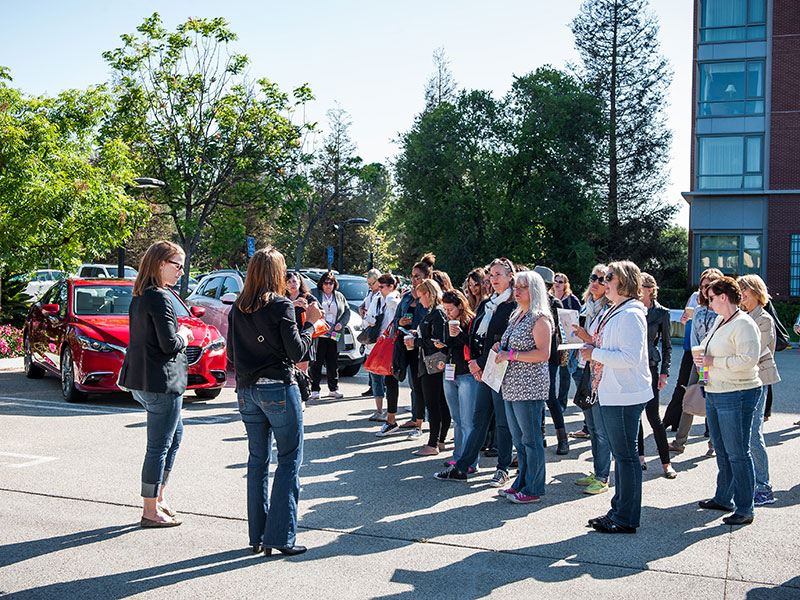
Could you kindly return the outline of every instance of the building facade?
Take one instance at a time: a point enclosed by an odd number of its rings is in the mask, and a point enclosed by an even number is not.
[[[774,296],[784,299],[800,296],[800,0],[695,0],[691,191],[682,194],[690,204],[689,246],[689,270],[691,283],[697,284],[700,272],[714,266],[733,276],[750,273],[760,274]]]

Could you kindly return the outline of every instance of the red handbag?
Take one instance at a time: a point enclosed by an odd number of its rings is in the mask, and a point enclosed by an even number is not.
[[[389,330],[393,328],[390,326],[378,339],[368,356],[364,364],[365,370],[374,374],[383,376],[392,375],[392,362],[394,346],[397,335],[397,331],[391,336],[388,335]]]

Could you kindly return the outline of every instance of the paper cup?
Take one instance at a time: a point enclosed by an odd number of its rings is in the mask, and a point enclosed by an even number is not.
[[[691,350],[693,357],[700,356],[704,354],[704,347],[701,345],[696,345],[698,346],[693,346]]]
[[[685,313],[687,314],[689,319],[693,319],[694,307],[686,307],[685,309]]]
[[[450,334],[454,336],[454,328],[456,327],[460,327],[460,322],[457,320],[449,320],[448,323],[450,330]]]

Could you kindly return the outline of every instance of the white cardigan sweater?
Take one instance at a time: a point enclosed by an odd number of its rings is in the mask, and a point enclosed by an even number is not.
[[[652,386],[649,364],[647,341],[646,309],[642,303],[633,299],[619,309],[619,314],[612,315],[604,326],[601,347],[594,350],[591,359],[604,365],[603,373],[598,389],[598,401],[601,406],[626,406],[646,403],[653,398]]]

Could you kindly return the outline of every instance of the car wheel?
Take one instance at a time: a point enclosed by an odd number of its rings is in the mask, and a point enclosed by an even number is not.
[[[61,357],[61,379],[62,395],[67,402],[77,402],[86,398],[86,394],[78,390],[75,386],[75,370],[71,350],[68,345],[62,352]]]
[[[195,395],[200,398],[208,399],[212,399],[217,397],[220,395],[222,388],[204,388],[195,390]]]
[[[42,378],[45,373],[44,369],[34,364],[28,335],[26,334],[23,341],[24,349],[24,370],[27,377],[33,379],[37,379]]]
[[[352,377],[356,375],[359,371],[361,367],[361,363],[352,365],[340,368],[339,371],[340,376],[345,377]]]

